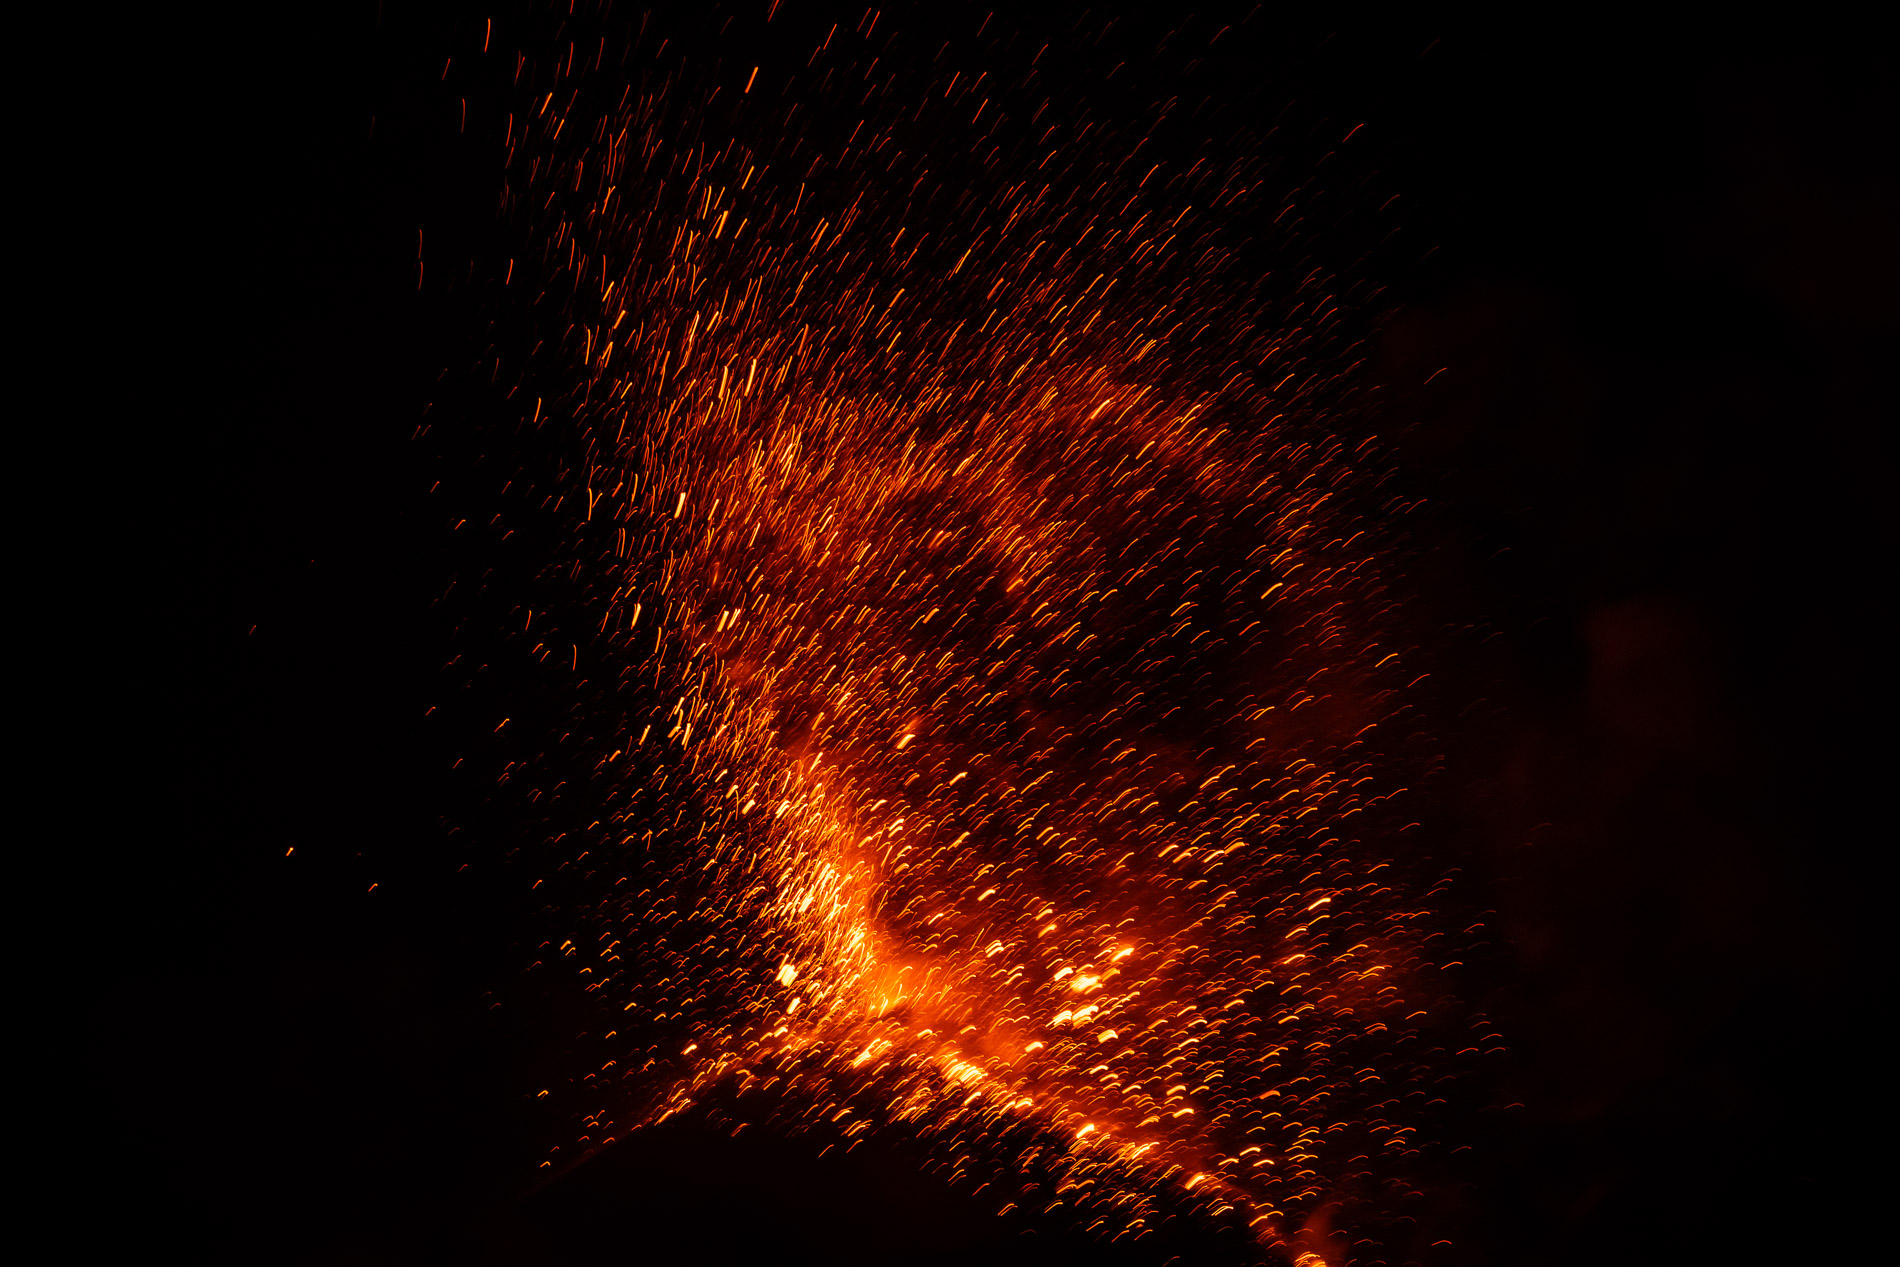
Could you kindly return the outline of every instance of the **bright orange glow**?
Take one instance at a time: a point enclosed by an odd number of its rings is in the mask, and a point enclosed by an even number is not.
[[[1409,1152],[1431,1060],[1406,1044],[1440,1000],[1398,807],[1412,774],[1405,688],[1423,672],[1394,637],[1369,446],[1348,444],[1327,417],[1332,369],[1311,357],[1339,303],[1314,273],[1279,328],[1220,288],[1209,207],[1237,194],[1218,172],[1136,193],[1084,146],[1031,175],[1000,173],[994,205],[970,205],[953,241],[910,224],[908,206],[943,191],[897,132],[866,127],[807,183],[761,145],[677,146],[659,124],[674,103],[637,97],[569,145],[551,111],[516,138],[514,202],[574,294],[564,346],[578,387],[561,409],[588,440],[569,495],[614,540],[593,616],[629,706],[606,751],[616,885],[581,917],[587,989],[648,1042],[623,1061],[592,1122],[603,1129],[665,1119],[718,1085],[798,1087],[813,1122],[904,1122],[1003,1171],[1026,1146],[1061,1180],[1052,1198],[1139,1234],[1163,1185],[1194,1192],[1294,1258],[1293,1229],[1322,1202],[1364,1192]],[[748,103],[777,92],[752,69]]]

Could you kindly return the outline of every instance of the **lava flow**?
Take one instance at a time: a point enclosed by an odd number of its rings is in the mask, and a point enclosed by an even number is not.
[[[1137,1238],[1159,1219],[1164,1190],[1250,1226],[1264,1251],[1307,1262],[1343,1260],[1327,1218],[1388,1239],[1443,1058],[1424,1029],[1449,1004],[1431,948],[1431,872],[1410,854],[1406,792],[1425,766],[1406,694],[1422,671],[1393,614],[1373,442],[1348,438],[1336,406],[1352,366],[1326,342],[1342,301],[1315,270],[1272,295],[1237,278],[1219,233],[1232,204],[1268,196],[1243,164],[1155,172],[1133,138],[1049,111],[954,59],[879,68],[883,34],[860,23],[797,63],[810,88],[747,66],[715,83],[611,67],[653,62],[655,40],[516,62],[505,213],[539,252],[508,268],[566,391],[521,409],[582,438],[563,498],[592,541],[589,658],[612,668],[594,774],[603,806],[587,835],[593,889],[568,907],[565,953],[626,1050],[595,1077],[589,1146],[683,1111],[715,1088],[771,1087],[851,1138],[900,1123],[1010,1205],[1071,1206],[1078,1223]],[[620,93],[569,91],[619,74]]]

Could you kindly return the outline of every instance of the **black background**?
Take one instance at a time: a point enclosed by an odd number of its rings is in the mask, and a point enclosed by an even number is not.
[[[1869,1231],[1879,1080],[1867,1037],[1879,1017],[1860,941],[1878,918],[1880,834],[1865,817],[1885,768],[1876,730],[1888,476],[1876,402],[1895,295],[1891,63],[1865,54],[1867,31],[1724,33],[1620,22],[1503,26],[1415,17],[1383,27],[1258,10],[1193,84],[1244,122],[1282,124],[1340,211],[1332,264],[1378,286],[1368,377],[1404,488],[1427,501],[1408,542],[1422,627],[1446,631],[1430,704],[1446,753],[1437,837],[1494,940],[1464,984],[1514,1049],[1476,1114],[1443,1220],[1473,1263],[1786,1262],[1833,1253]],[[145,651],[154,751],[138,843],[126,845],[127,922],[89,1028],[113,1211],[100,1225],[192,1260],[302,1263],[824,1261],[1219,1261],[1216,1242],[1108,1250],[1055,1226],[1010,1234],[893,1144],[820,1163],[807,1144],[677,1122],[536,1188],[537,1074],[560,1066],[565,1021],[521,974],[523,925],[512,890],[477,864],[494,843],[446,832],[480,817],[478,793],[443,772],[478,736],[423,715],[443,701],[442,660],[482,643],[437,601],[452,578],[479,570],[428,493],[454,452],[413,438],[444,367],[466,362],[482,316],[450,286],[416,288],[418,250],[448,271],[492,230],[494,156],[460,142],[440,64],[486,15],[346,4],[203,22],[152,100],[157,284],[173,296],[168,400]],[[1046,17],[1056,91],[1097,83],[1099,50],[1063,47],[1066,17]],[[1135,101],[1179,67],[1138,63],[1155,15],[1122,27]],[[1362,191],[1401,195],[1371,246],[1349,211]]]

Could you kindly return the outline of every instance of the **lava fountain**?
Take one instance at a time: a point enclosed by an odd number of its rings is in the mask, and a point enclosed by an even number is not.
[[[564,429],[576,452],[558,491],[586,535],[588,656],[614,679],[595,702],[597,822],[568,841],[597,876],[563,907],[563,954],[626,1052],[590,1074],[589,1145],[681,1112],[715,1088],[773,1087],[849,1137],[903,1123],[975,1177],[1041,1169],[1048,1182],[1007,1195],[1119,1235],[1142,1235],[1168,1190],[1249,1225],[1267,1254],[1340,1262],[1329,1218],[1379,1237],[1420,1148],[1424,1106],[1448,1063],[1427,1030],[1453,1008],[1436,973],[1430,868],[1413,853],[1407,799],[1425,767],[1407,692],[1423,670],[1396,613],[1376,443],[1351,422],[1352,349],[1335,333],[1343,300],[1316,269],[1277,289],[1240,269],[1222,233],[1242,203],[1270,196],[1247,163],[1152,164],[1135,136],[1035,104],[1023,85],[945,56],[905,61],[867,20],[780,69],[685,74],[650,31],[515,59],[504,218],[529,246],[508,268],[509,301],[535,332],[534,390],[515,396],[525,423]]]

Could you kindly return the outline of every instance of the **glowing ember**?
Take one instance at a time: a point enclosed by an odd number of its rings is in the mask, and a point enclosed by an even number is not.
[[[715,1085],[772,1086],[849,1135],[904,1121],[970,1174],[1049,1177],[998,1202],[1073,1206],[1079,1223],[1135,1236],[1155,1223],[1160,1190],[1189,1191],[1291,1262],[1341,1261],[1323,1211],[1340,1203],[1375,1222],[1415,1140],[1432,1070],[1411,1041],[1442,994],[1419,979],[1430,931],[1404,846],[1404,690],[1422,671],[1395,636],[1367,511],[1377,506],[1364,456],[1328,433],[1325,402],[1338,373],[1314,361],[1338,303],[1314,274],[1268,308],[1225,287],[1218,234],[1224,205],[1260,194],[1240,167],[1155,174],[1123,142],[1068,119],[1018,117],[1010,92],[946,58],[896,78],[861,35],[831,37],[797,87],[748,67],[694,96],[670,79],[586,113],[567,77],[609,77],[614,55],[518,64],[506,206],[543,258],[510,262],[510,284],[573,384],[567,397],[526,401],[523,419],[577,427],[587,454],[559,494],[597,543],[594,662],[618,666],[596,770],[609,811],[574,851],[609,857],[561,948],[631,1050],[598,1074],[590,1144],[680,1112]],[[856,127],[807,131],[845,109]],[[627,62],[654,64],[651,38]]]

